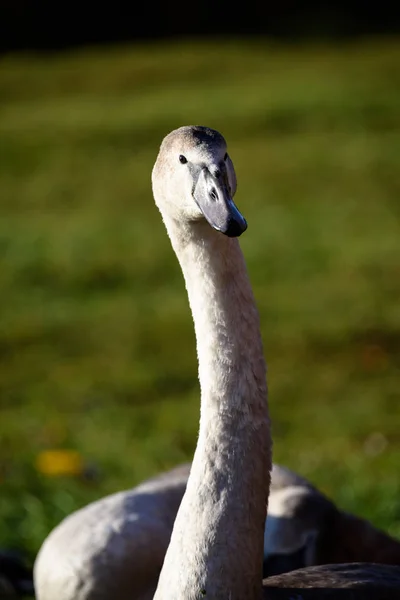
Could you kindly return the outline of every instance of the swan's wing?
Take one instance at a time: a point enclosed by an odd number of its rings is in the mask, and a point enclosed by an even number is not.
[[[351,563],[347,564],[325,565],[306,568],[268,578],[263,581],[263,599],[268,600],[398,600],[400,596],[400,568],[396,566],[361,563]]]
[[[267,576],[282,573],[310,565],[320,564],[320,554],[325,545],[329,540],[331,528],[338,512],[334,504],[312,487],[300,485],[289,485],[285,487],[274,487],[271,491],[269,499],[268,512],[264,537],[264,552],[263,575]]]
[[[119,599],[144,598],[154,590],[169,542],[174,520],[186,486],[189,466],[184,465],[145,482],[133,489],[117,493],[90,504],[64,519],[49,535],[42,546],[35,562],[34,573],[38,600],[102,600],[114,597]]]
[[[400,542],[372,525],[369,521],[341,510],[329,499],[305,479],[285,467],[274,465],[272,472],[272,481],[264,543],[264,575],[266,576],[313,565],[359,562],[363,561],[384,564],[400,565]]]

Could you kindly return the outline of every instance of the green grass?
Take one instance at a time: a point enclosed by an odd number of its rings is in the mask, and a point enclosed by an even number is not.
[[[0,61],[0,545],[24,547],[33,557],[47,533],[64,515],[94,499],[133,484],[192,456],[196,441],[199,404],[194,337],[182,277],[151,195],[150,172],[162,137],[172,128],[189,123],[207,124],[225,133],[239,178],[237,201],[249,222],[248,232],[241,238],[260,311],[268,364],[275,459],[306,475],[341,506],[373,520],[375,524],[400,537],[400,421],[399,398],[400,334],[400,43],[371,41],[339,46],[281,47],[259,42],[191,43],[90,50],[52,57],[10,56]],[[47,477],[37,471],[35,461],[42,449],[73,448],[97,471],[97,477]]]

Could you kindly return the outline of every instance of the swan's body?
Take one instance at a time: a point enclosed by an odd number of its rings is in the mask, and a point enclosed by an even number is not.
[[[120,600],[147,600],[153,598],[164,557],[168,546],[175,517],[186,487],[191,464],[185,464],[142,483],[135,488],[117,493],[90,504],[67,517],[51,533],[45,541],[35,562],[35,584],[38,600],[111,600],[116,597]],[[303,567],[328,563],[367,561],[400,565],[400,543],[362,519],[341,511],[305,479],[284,467],[273,464],[269,504],[264,540],[264,577],[282,573]]]
[[[272,473],[269,518],[265,538],[263,533],[270,461],[270,437],[266,399],[265,371],[256,310],[238,242],[215,232],[204,220],[196,204],[202,205],[213,225],[233,235],[246,225],[229,198],[218,213],[218,202],[224,196],[224,186],[234,193],[236,184],[232,163],[223,157],[225,142],[218,133],[199,128],[184,128],[167,137],[163,144],[153,175],[154,193],[184,272],[196,328],[202,390],[202,415],[199,440],[187,493],[180,509],[156,598],[177,600],[203,597],[241,599],[260,598],[263,553],[265,571],[271,573],[327,560],[386,560],[400,563],[400,545],[362,520],[340,512],[305,480],[282,468],[275,467]],[[185,489],[189,470],[187,466],[171,473],[92,504],[69,517],[53,531],[42,547],[35,565],[35,583],[38,600],[126,600],[152,599],[177,510]],[[355,583],[353,566],[300,572],[300,580],[320,589],[331,576],[337,587]],[[358,582],[377,581],[376,567],[357,566]],[[268,598],[302,598],[271,587],[277,578],[270,578],[264,591]],[[349,522],[356,533],[344,545],[338,531],[345,540]],[[398,572],[383,570],[393,584]],[[189,159],[189,165],[179,163],[180,153]],[[364,536],[369,540],[367,544],[360,543]]]

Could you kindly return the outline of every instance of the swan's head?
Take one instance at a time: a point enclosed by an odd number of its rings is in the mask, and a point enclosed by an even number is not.
[[[193,222],[206,219],[212,227],[230,237],[237,237],[247,229],[247,223],[233,202],[233,197],[236,191],[236,176],[233,164],[228,154],[225,139],[219,132],[203,126],[185,126],[173,131],[164,138],[152,173],[152,182],[155,201],[162,214],[178,221]]]

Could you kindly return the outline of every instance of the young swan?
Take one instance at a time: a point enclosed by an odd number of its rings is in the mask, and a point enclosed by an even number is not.
[[[201,391],[201,415],[198,441],[186,490],[177,515],[155,596],[157,600],[192,600],[205,597],[238,600],[260,598],[263,555],[264,529],[271,465],[271,446],[267,401],[266,370],[260,333],[259,319],[241,250],[236,238],[247,229],[247,224],[233,202],[236,186],[235,171],[222,135],[208,128],[191,126],[172,131],[163,141],[152,173],[153,193],[184,275],[195,327]]]
[[[206,127],[190,126],[173,131],[163,140],[152,174],[153,194],[183,272],[195,326],[201,393],[201,415],[198,441],[186,490],[176,518],[154,600],[257,600],[323,598],[393,600],[400,597],[400,569],[385,565],[363,564],[315,567],[269,578],[261,584],[265,512],[270,483],[271,443],[267,401],[266,372],[257,312],[242,253],[236,238],[247,229],[247,224],[233,202],[236,186],[235,172],[222,135]]]

